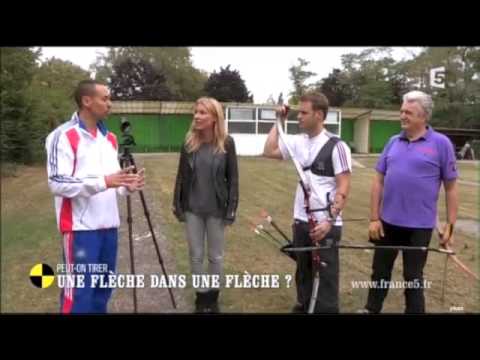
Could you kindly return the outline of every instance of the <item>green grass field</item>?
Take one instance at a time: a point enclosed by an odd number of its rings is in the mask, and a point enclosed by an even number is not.
[[[267,210],[286,233],[291,234],[293,198],[296,182],[296,175],[290,162],[244,157],[239,159],[240,182],[240,199],[237,222],[226,231],[225,274],[281,274],[281,289],[225,289],[222,294],[221,306],[224,312],[247,313],[284,313],[289,311],[295,299],[294,284],[286,288],[284,276],[294,274],[294,262],[278,251],[278,245],[258,237],[251,231],[249,222],[257,218],[262,208]],[[17,177],[2,178],[2,217],[1,312],[41,313],[58,311],[59,290],[53,286],[47,289],[37,289],[31,284],[28,276],[30,269],[34,264],[42,262],[54,264],[61,262],[61,244],[55,223],[52,197],[47,186],[44,166],[19,168]],[[178,154],[136,155],[137,162],[146,168],[147,184],[145,192],[148,201],[157,201],[162,219],[151,219],[165,224],[164,231],[170,244],[178,273],[189,274],[188,256],[183,224],[179,224],[170,212],[173,193],[173,185],[178,163]],[[431,282],[431,288],[426,290],[427,310],[434,313],[448,312],[452,306],[463,307],[464,312],[480,312],[479,285],[457,269],[453,263],[449,261],[445,302],[441,303],[441,291],[444,255],[430,253],[425,271],[425,279]],[[341,312],[350,313],[362,308],[366,299],[367,289],[353,289],[351,281],[369,281],[373,252],[341,250]],[[370,185],[376,158],[357,158],[366,168],[354,168],[350,198],[344,214],[346,218],[368,217]],[[459,229],[456,233],[456,250],[460,259],[478,274],[478,225],[477,234]],[[478,186],[459,184],[460,201],[459,218],[479,222]],[[368,222],[349,222],[344,225],[343,240],[355,243],[366,243]],[[391,289],[383,311],[390,313],[402,313],[404,306],[403,289]],[[460,163],[461,180],[478,182],[478,167],[471,163]],[[402,263],[399,255],[392,280],[402,280]],[[444,221],[444,195],[442,191],[439,202],[440,216]],[[431,245],[436,246],[438,241],[434,235]],[[189,296],[193,296],[193,290],[188,288]]]

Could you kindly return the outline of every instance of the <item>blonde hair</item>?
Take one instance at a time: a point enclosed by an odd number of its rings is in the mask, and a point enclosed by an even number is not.
[[[195,103],[194,110],[198,105],[202,105],[206,108],[207,112],[215,118],[213,144],[215,153],[225,153],[225,141],[227,137],[227,133],[225,129],[225,122],[223,109],[220,103],[216,99],[208,97],[200,97]],[[198,150],[201,144],[198,131],[194,130],[194,122],[193,119],[190,128],[186,135],[185,145],[188,153],[194,152]]]

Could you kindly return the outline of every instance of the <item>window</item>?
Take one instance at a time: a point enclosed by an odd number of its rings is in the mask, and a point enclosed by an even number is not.
[[[238,133],[243,134],[254,134],[256,133],[255,128],[255,122],[247,122],[233,121],[229,121],[228,128],[228,132],[232,134]]]
[[[274,126],[275,122],[260,122],[259,120],[258,125],[258,134],[268,134],[272,128]]]
[[[338,116],[338,112],[336,111],[329,111],[325,120],[325,124],[338,124],[339,120]]]
[[[276,120],[276,116],[275,109],[259,109],[259,120],[271,120],[275,121]]]
[[[292,121],[288,120],[286,126],[286,133],[289,134],[296,134],[300,133],[300,129],[298,123],[298,121]]]
[[[237,133],[246,134],[256,134],[256,108],[228,108],[228,132],[233,134]]]
[[[247,108],[229,108],[229,120],[233,120],[233,121],[237,120],[250,121],[255,121],[255,109]]]
[[[339,127],[338,125],[330,124],[326,124],[324,125],[326,129],[326,130],[334,134],[338,135],[339,133]]]
[[[266,107],[229,107],[226,111],[228,132],[232,134],[268,134],[276,121],[276,108],[267,105]],[[340,114],[336,111],[329,111],[324,125],[328,131],[338,135],[340,131]],[[288,114],[285,129],[286,134],[297,134],[303,131],[299,128],[297,117],[298,111],[292,109]]]
[[[259,118],[258,121],[258,134],[268,134],[275,123],[276,121],[276,116],[275,109],[269,108],[259,108],[258,111]]]

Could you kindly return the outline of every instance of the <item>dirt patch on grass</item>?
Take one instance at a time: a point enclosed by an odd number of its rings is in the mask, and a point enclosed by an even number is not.
[[[173,308],[167,288],[151,287],[150,275],[162,276],[163,274],[155,248],[154,242],[149,229],[139,193],[131,195],[132,208],[135,270],[135,274],[143,274],[145,278],[145,287],[137,289],[137,299],[138,313],[165,313],[188,312],[192,311],[185,300],[184,290],[179,288],[172,289],[178,309]],[[176,263],[166,237],[164,229],[165,225],[161,216],[157,197],[151,192],[147,182],[144,194],[146,205],[149,212],[154,232],[163,262],[168,275],[176,275]],[[119,197],[119,204],[121,220],[121,227],[119,231],[119,244],[117,266],[117,273],[130,274],[130,257],[126,197]],[[114,293],[109,306],[109,313],[133,313],[133,289],[117,289]],[[137,159],[138,167],[142,168],[142,161]]]

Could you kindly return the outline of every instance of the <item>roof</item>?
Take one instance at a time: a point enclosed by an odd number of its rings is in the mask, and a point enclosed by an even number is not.
[[[172,101],[168,102],[160,101],[112,101],[112,113],[117,114],[140,114],[192,114],[194,105],[194,102],[178,102]],[[332,107],[329,109],[333,111],[338,110],[342,112],[342,117],[345,118],[354,119],[362,115],[370,114],[372,120],[399,120],[399,112],[397,111],[382,110],[363,108],[340,108]],[[256,107],[273,108],[277,105],[267,104],[239,103],[229,102],[221,104],[225,107],[240,107],[251,108]],[[291,106],[292,110],[298,110],[298,106]]]

